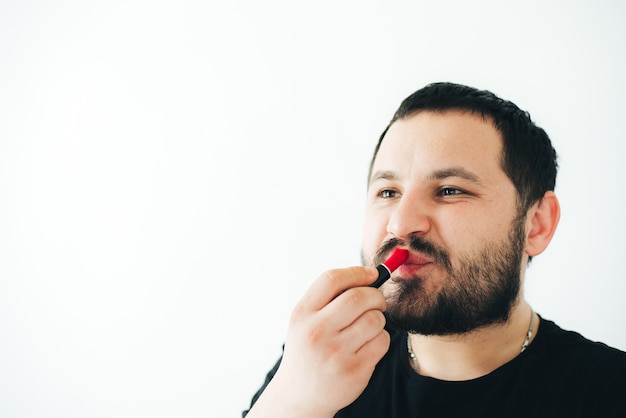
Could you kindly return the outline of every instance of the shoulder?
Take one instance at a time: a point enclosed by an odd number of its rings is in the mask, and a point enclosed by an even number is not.
[[[589,340],[577,332],[562,329],[553,322],[542,318],[540,327],[535,340],[529,348],[525,363],[539,375],[543,376],[540,385],[546,390],[552,392],[568,392],[568,396],[579,401],[586,397],[588,402],[608,402],[614,404],[619,399],[620,406],[624,404],[623,395],[626,391],[626,353],[603,343]]]
[[[626,353],[618,349],[609,346],[601,342],[591,341],[575,331],[565,330],[560,327],[552,321],[541,318],[541,324],[535,342],[538,349],[546,355],[562,357],[565,359],[571,358],[602,363],[609,362],[626,363]]]

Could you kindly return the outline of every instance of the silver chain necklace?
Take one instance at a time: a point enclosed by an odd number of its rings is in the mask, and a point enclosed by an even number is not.
[[[535,321],[535,313],[531,308],[531,317],[529,327],[524,341],[521,347],[520,353],[524,352],[529,345],[532,337]],[[419,373],[419,364],[417,358],[412,349],[409,335],[407,335],[407,347],[408,353],[412,361],[414,370]]]

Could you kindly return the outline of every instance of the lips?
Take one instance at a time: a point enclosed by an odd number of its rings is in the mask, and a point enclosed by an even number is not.
[[[410,252],[409,255],[408,259],[403,263],[406,265],[419,265],[419,266],[433,263],[434,261],[430,258],[419,253]]]
[[[396,270],[396,277],[401,278],[405,277],[406,278],[415,276],[419,273],[424,269],[435,264],[433,259],[422,254],[414,252],[410,252],[408,259]]]

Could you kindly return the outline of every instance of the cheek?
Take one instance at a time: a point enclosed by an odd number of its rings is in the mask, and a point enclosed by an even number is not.
[[[456,213],[453,210],[439,216],[433,217],[430,232],[425,238],[444,248],[455,265],[455,259],[465,256],[475,250],[477,245],[484,242],[489,226],[487,222],[474,214],[471,215],[466,212]]]
[[[503,218],[502,213],[491,213],[483,212],[478,214],[448,217],[438,219],[437,225],[433,229],[437,231],[437,235],[441,245],[447,250],[452,259],[456,259],[466,257],[476,253],[477,249],[481,249],[490,243],[494,244],[503,242],[509,236],[511,224],[503,220],[501,221],[497,218]]]
[[[387,236],[387,222],[384,217],[379,214],[374,213],[372,210],[367,210],[365,214],[363,230],[363,255],[367,264],[371,264],[371,260],[373,256]]]

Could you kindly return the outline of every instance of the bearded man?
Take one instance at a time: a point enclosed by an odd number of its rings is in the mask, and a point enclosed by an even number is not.
[[[243,416],[256,417],[626,417],[626,353],[588,340],[573,331],[566,331],[534,311],[524,297],[524,273],[531,259],[546,250],[559,222],[560,205],[554,192],[558,159],[547,134],[533,122],[528,114],[512,103],[483,90],[450,83],[436,83],[424,87],[405,99],[380,137],[370,166],[362,257],[364,266],[330,270],[318,278],[293,310],[283,354]],[[379,289],[369,287],[379,274],[373,266],[381,262],[397,247],[408,251],[408,258]]]

